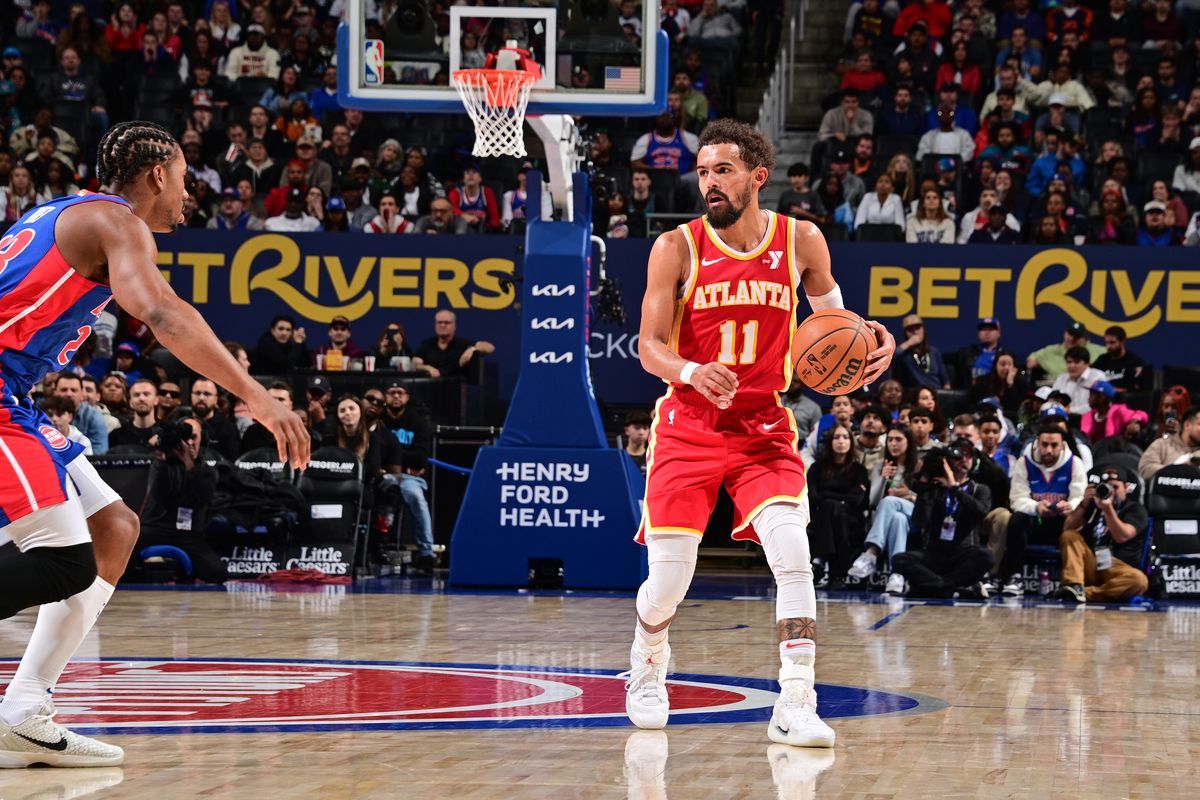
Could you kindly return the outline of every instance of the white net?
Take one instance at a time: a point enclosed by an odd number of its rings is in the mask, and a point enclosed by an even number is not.
[[[523,132],[523,124],[532,86],[537,76],[529,71],[472,69],[455,71],[452,80],[475,126],[476,136],[473,155],[478,157],[499,156],[505,155],[519,157],[526,156]]]

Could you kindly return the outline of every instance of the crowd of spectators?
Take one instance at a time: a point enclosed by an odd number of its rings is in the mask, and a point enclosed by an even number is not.
[[[834,67],[840,78],[839,92],[828,99],[810,164],[792,166],[793,187],[804,199],[786,198],[779,210],[818,222],[830,238],[941,243],[1127,244],[1169,246],[1200,244],[1200,14],[1191,4],[1157,0],[1066,0],[1036,3],[1031,0],[910,0],[857,0],[848,7],[844,51]]]
[[[834,398],[826,414],[794,384],[782,401],[793,410],[804,446],[811,516],[809,539],[819,586],[860,586],[886,574],[885,591],[897,595],[980,598],[1001,594],[1013,598],[1038,585],[1047,558],[1060,561],[1062,580],[1057,596],[1070,603],[1124,601],[1147,592],[1148,515],[1144,502],[1145,487],[1165,466],[1200,465],[1200,412],[1183,386],[1171,386],[1153,397],[1153,367],[1127,347],[1126,331],[1116,325],[1105,331],[1103,344],[1091,341],[1080,323],[1069,323],[1060,339],[1023,357],[1004,346],[999,318],[979,319],[977,342],[948,353],[929,341],[920,316],[905,317],[890,377],[870,390]]]

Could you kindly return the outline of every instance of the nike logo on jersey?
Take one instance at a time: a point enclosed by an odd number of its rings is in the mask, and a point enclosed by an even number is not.
[[[703,259],[700,264],[705,267],[718,263],[724,259],[724,257],[719,257],[712,259]]]
[[[769,432],[777,426],[783,421],[778,419],[776,422],[769,424],[763,423],[762,427],[764,431]]]
[[[67,739],[64,737],[57,742],[52,743],[46,742],[29,737],[13,731],[15,735],[35,745],[54,751],[65,751],[68,746]]]

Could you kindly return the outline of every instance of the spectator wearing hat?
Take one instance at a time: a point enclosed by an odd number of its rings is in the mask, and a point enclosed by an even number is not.
[[[332,193],[333,183],[333,171],[329,163],[317,158],[317,141],[311,135],[305,134],[297,140],[295,151],[296,158],[304,165],[304,182],[309,187],[318,186],[327,197]]]
[[[208,221],[207,228],[219,230],[263,230],[263,224],[260,220],[252,216],[245,210],[243,200],[234,187],[227,187],[220,193],[219,213]]]
[[[325,424],[327,417],[327,410],[332,398],[332,387],[328,378],[322,375],[313,375],[307,380],[306,395],[306,407],[310,428],[316,436],[321,437],[319,430],[324,430],[328,428]]]
[[[328,331],[329,343],[317,349],[317,354],[326,355],[332,352],[338,352],[345,358],[354,358],[362,356],[366,353],[353,341],[350,322],[346,316],[338,315],[331,319]]]
[[[479,165],[470,162],[464,168],[461,186],[452,188],[448,197],[455,214],[466,221],[469,234],[499,231],[500,223],[499,205],[491,188],[483,185]]]
[[[1091,355],[1087,347],[1076,345],[1067,349],[1065,353],[1065,371],[1056,377],[1051,387],[1052,392],[1060,392],[1070,397],[1068,408],[1069,413],[1083,415],[1089,412],[1090,387],[1097,382],[1103,381],[1104,374],[1090,366]]]
[[[262,25],[255,23],[246,28],[246,43],[233,48],[227,56],[224,74],[229,81],[234,82],[243,77],[264,77],[274,79],[278,78],[280,70],[280,53],[266,43],[266,32]]]
[[[1148,415],[1145,411],[1132,409],[1117,400],[1117,390],[1113,384],[1105,380],[1096,380],[1088,386],[1089,396],[1089,411],[1082,415],[1080,425],[1081,432],[1093,443],[1112,436],[1125,436],[1129,425],[1136,425],[1139,431],[1150,423]]]
[[[874,134],[874,115],[860,107],[859,94],[853,90],[846,90],[841,93],[840,104],[825,113],[819,126],[818,141],[822,142],[832,139],[846,141],[863,134]]]
[[[1106,351],[1099,345],[1088,341],[1087,330],[1081,322],[1071,322],[1064,329],[1063,342],[1046,346],[1030,354],[1025,365],[1030,370],[1041,369],[1049,380],[1053,380],[1067,371],[1066,355],[1069,350],[1076,347],[1085,347],[1088,352],[1087,364]]]
[[[1127,349],[1127,334],[1123,327],[1114,325],[1105,330],[1104,341],[1106,352],[1094,359],[1092,365],[1097,369],[1104,373],[1106,381],[1116,387],[1118,393],[1148,388],[1154,372],[1141,357]]]
[[[940,349],[929,344],[927,329],[921,317],[915,314],[909,314],[902,320],[903,341],[899,344],[894,374],[897,380],[906,388],[918,388],[924,386],[935,390],[951,388],[950,373],[946,368]]]
[[[322,221],[322,230],[331,233],[344,233],[355,232],[350,226],[349,216],[344,202],[341,197],[334,196],[326,202],[324,219]]]
[[[931,154],[956,156],[964,162],[970,162],[974,155],[975,147],[972,135],[965,129],[955,124],[956,116],[955,109],[947,104],[937,108],[938,127],[925,133],[919,141],[916,156],[919,161],[926,155]]]
[[[311,232],[320,229],[321,223],[314,217],[305,212],[306,194],[302,189],[292,186],[287,192],[284,210],[282,214],[268,218],[264,226],[265,230],[275,232]]]
[[[1181,239],[1178,230],[1166,224],[1166,204],[1158,200],[1151,200],[1143,206],[1143,223],[1139,228],[1135,242],[1139,247],[1164,247],[1181,245]]]
[[[1014,216],[1001,204],[996,203],[987,210],[987,222],[986,226],[975,231],[968,236],[967,243],[972,244],[1015,244],[1020,243],[1021,239],[1019,224]]]
[[[1001,354],[1013,355],[1013,353],[1000,345],[1001,325],[998,317],[987,317],[979,319],[977,326],[977,342],[967,346],[958,351],[955,358],[961,377],[960,384],[968,384],[974,380],[992,373],[995,360]]]
[[[1034,122],[1034,143],[1036,147],[1041,142],[1047,130],[1054,129],[1061,131],[1065,131],[1068,136],[1074,136],[1079,133],[1081,126],[1081,118],[1077,112],[1068,108],[1066,96],[1061,93],[1055,93],[1049,97],[1047,110],[1041,113]]]
[[[340,192],[340,199],[344,202],[345,208],[348,215],[351,228],[357,231],[362,231],[377,216],[378,210],[364,201],[364,195],[367,185],[352,177],[343,183]]]
[[[925,131],[931,131],[939,129],[943,123],[938,112],[944,107],[949,107],[954,113],[954,121],[957,127],[964,129],[973,138],[979,129],[979,118],[971,107],[958,103],[959,92],[963,89],[958,83],[949,83],[939,87],[937,94],[937,100],[926,116]]]
[[[1185,162],[1177,166],[1174,172],[1172,183],[1173,188],[1182,192],[1200,193],[1200,136],[1191,139]]]
[[[432,424],[427,414],[413,405],[407,386],[395,379],[386,387],[384,412],[379,420],[391,433],[397,445],[398,463],[384,465],[389,475],[395,477],[387,482],[398,486],[400,498],[412,515],[413,530],[419,548],[415,564],[418,571],[430,572],[434,565],[433,542],[431,517],[425,494],[428,488],[425,478],[432,444]]]
[[[1129,494],[1135,478],[1120,467],[1113,465],[1093,469],[1079,505],[1066,516],[1059,542],[1062,562],[1061,587],[1056,596],[1071,604],[1090,602],[1118,602],[1146,593],[1150,582],[1140,567],[1150,520],[1146,508]],[[1097,497],[1097,487],[1104,483],[1110,490],[1107,497]]]
[[[379,200],[379,213],[362,227],[363,232],[371,234],[400,234],[413,233],[416,226],[400,213],[398,201],[394,194],[386,193]]]

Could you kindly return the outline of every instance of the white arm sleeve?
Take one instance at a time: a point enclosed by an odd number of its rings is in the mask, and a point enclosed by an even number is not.
[[[828,309],[845,309],[842,294],[839,287],[835,285],[834,289],[827,293],[818,297],[806,296],[813,311],[818,311]]]

